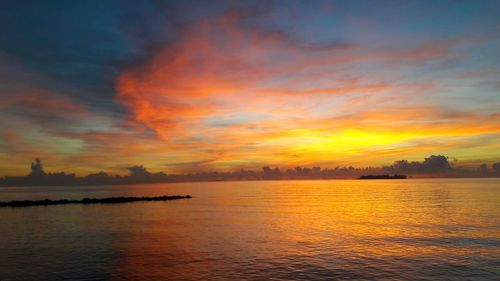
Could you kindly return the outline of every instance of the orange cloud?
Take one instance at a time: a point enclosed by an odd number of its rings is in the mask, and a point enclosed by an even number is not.
[[[125,70],[116,81],[117,101],[128,108],[136,120],[154,131],[165,145],[160,149],[166,154],[174,153],[194,162],[226,168],[263,163],[321,162],[330,159],[347,159],[375,153],[374,146],[380,151],[380,156],[411,151],[420,157],[423,150],[416,141],[458,137],[474,138],[480,135],[500,133],[499,124],[491,114],[474,114],[446,109],[432,101],[436,91],[434,81],[404,82],[392,82],[382,79],[369,79],[353,70],[350,77],[337,75],[339,68],[348,68],[360,63],[370,63],[377,61],[398,63],[419,62],[448,56],[451,48],[460,42],[455,39],[428,43],[409,49],[360,51],[359,47],[339,43],[325,47],[313,46],[293,40],[282,33],[249,28],[240,22],[238,15],[231,14],[188,25],[175,41],[168,44],[143,64]],[[427,93],[429,98],[413,106],[404,106]]]

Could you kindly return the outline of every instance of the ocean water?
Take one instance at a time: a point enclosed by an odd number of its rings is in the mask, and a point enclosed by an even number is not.
[[[369,181],[347,180],[216,182],[117,186],[9,187],[0,188],[0,201],[23,199],[79,199],[86,197],[175,195],[191,194],[194,198],[164,202],[141,202],[114,204],[42,206],[22,208],[0,208],[0,280],[323,280],[347,279],[462,280],[500,280],[500,179],[409,179],[405,180],[375,180]]]

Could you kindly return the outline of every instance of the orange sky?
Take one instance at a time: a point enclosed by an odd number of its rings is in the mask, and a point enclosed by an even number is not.
[[[268,28],[268,19],[246,14],[237,9],[230,9],[186,21],[174,32],[173,38],[157,44],[142,59],[119,66],[111,80],[112,92],[111,104],[95,102],[91,92],[69,95],[66,86],[45,87],[60,80],[48,71],[35,71],[7,52],[0,52],[0,70],[9,75],[0,80],[5,85],[2,89],[0,131],[2,137],[0,159],[2,163],[0,174],[25,174],[33,157],[41,157],[48,171],[64,170],[81,174],[103,170],[113,173],[124,173],[127,166],[141,163],[152,171],[181,172],[215,170],[258,169],[265,165],[288,167],[299,165],[318,165],[329,168],[339,165],[370,166],[388,164],[401,159],[420,160],[431,154],[441,154],[457,159],[462,165],[493,162],[500,160],[500,119],[498,87],[499,70],[491,49],[499,44],[487,33],[478,35],[472,31],[445,37],[440,34],[423,34],[402,25],[401,30],[392,30],[379,20],[367,17],[349,17],[338,26],[323,22],[311,26],[298,24],[313,21],[308,17],[286,23],[290,29]],[[317,15],[322,19],[328,19],[328,11]],[[343,28],[352,32],[341,36]],[[324,42],[315,42],[320,37]]]
[[[500,146],[489,138],[500,132],[499,114],[494,112],[475,112],[463,111],[435,101],[443,89],[433,81],[415,82],[385,81],[370,82],[370,75],[363,77],[335,78],[337,69],[349,66],[355,62],[390,61],[412,64],[449,55],[448,42],[429,44],[398,52],[358,53],[354,50],[335,47],[318,50],[300,48],[278,34],[259,32],[236,27],[237,15],[227,15],[191,26],[175,43],[161,50],[146,63],[123,72],[117,80],[117,100],[130,108],[137,121],[152,129],[165,144],[165,152],[174,154],[180,162],[190,163],[190,159],[202,159],[207,167],[230,169],[236,167],[251,167],[264,164],[287,165],[322,163],[329,165],[344,163],[360,165],[376,165],[403,157],[420,158],[434,152],[453,154],[461,153],[465,159],[473,155],[488,159]],[[471,143],[475,146],[486,138],[486,143],[475,148],[463,143]]]

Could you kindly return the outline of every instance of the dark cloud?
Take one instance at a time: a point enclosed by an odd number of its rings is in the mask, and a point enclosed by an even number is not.
[[[452,170],[452,166],[449,161],[448,157],[441,155],[432,155],[427,158],[425,158],[423,162],[419,162],[415,161],[413,162],[409,162],[405,160],[396,161],[391,167],[394,171],[402,173],[415,173],[419,174],[426,173],[440,173],[447,172]]]
[[[47,2],[33,1],[3,1],[0,5],[0,51],[28,71],[41,74],[47,79],[36,82],[54,91],[58,91],[97,108],[104,110],[121,110],[112,101],[114,94],[114,80],[119,71],[125,66],[140,60],[148,55],[148,47],[164,40],[168,33],[168,29],[162,27],[166,19],[160,17],[161,11],[155,10],[154,5],[148,2],[141,5],[133,5],[128,1],[51,1]]]
[[[5,185],[64,185],[68,184],[77,185],[85,184],[90,185],[139,183],[173,182],[192,181],[223,180],[248,180],[277,179],[318,179],[341,178],[353,178],[370,174],[388,175],[390,173],[403,173],[416,176],[465,177],[489,177],[500,176],[500,163],[495,163],[490,166],[482,163],[476,170],[452,167],[446,156],[440,155],[432,155],[422,161],[409,162],[405,160],[396,161],[393,165],[377,167],[357,168],[350,166],[323,169],[319,166],[309,167],[298,166],[293,169],[282,170],[277,167],[264,166],[261,171],[242,170],[231,172],[219,172],[215,171],[205,172],[199,170],[186,174],[178,174],[168,175],[162,172],[154,173],[149,172],[143,165],[137,165],[125,168],[131,173],[125,176],[112,176],[104,172],[92,173],[82,177],[77,177],[73,174],[68,174],[64,172],[46,173],[43,168],[41,160],[37,158],[31,165],[31,173],[23,177],[8,177],[0,178],[0,186]],[[190,163],[196,165],[204,163]]]
[[[211,3],[200,1],[142,1],[138,3],[134,1],[71,1],[58,0],[49,2],[33,1],[1,1],[0,10],[0,53],[10,58],[13,63],[21,65],[24,71],[41,74],[45,79],[29,80],[30,84],[46,88],[52,91],[62,92],[70,97],[102,111],[113,111],[117,114],[123,114],[125,110],[113,102],[115,78],[124,67],[137,64],[148,58],[168,42],[175,39],[188,23],[210,17],[230,9],[236,8],[242,13],[249,13],[254,5],[229,5],[223,1]]]

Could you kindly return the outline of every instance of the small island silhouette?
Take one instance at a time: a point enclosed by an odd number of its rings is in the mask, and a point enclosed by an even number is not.
[[[393,175],[386,174],[382,175],[364,175],[359,177],[358,179],[366,180],[369,179],[405,179],[408,177],[405,175],[401,175],[395,174]]]

